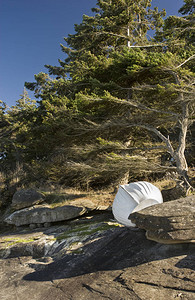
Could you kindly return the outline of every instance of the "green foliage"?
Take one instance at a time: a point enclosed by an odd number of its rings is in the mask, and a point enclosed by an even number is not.
[[[129,180],[144,179],[154,173],[161,174],[161,158],[166,150],[165,146],[159,138],[160,134],[171,137],[173,149],[177,149],[179,142],[178,137],[183,118],[184,106],[189,108],[190,114],[193,106],[194,84],[194,5],[192,1],[185,0],[180,12],[189,14],[183,17],[171,16],[163,22],[165,11],[159,12],[157,8],[151,9],[151,0],[97,0],[97,7],[93,9],[94,16],[88,16],[84,15],[81,24],[75,26],[75,34],[71,34],[65,39],[67,46],[61,46],[66,56],[65,61],[59,60],[60,66],[46,65],[49,74],[41,72],[35,76],[35,82],[24,85],[34,92],[38,102],[30,100],[25,90],[21,98],[17,101],[16,105],[7,110],[2,102],[0,106],[1,159],[0,164],[1,169],[14,169],[18,163],[24,166],[23,183],[47,181],[85,188],[96,187],[112,184],[118,184],[129,172]],[[150,28],[156,31],[155,38],[151,40],[147,38],[147,32]],[[154,128],[159,134],[155,136]]]
[[[184,0],[184,4],[185,3],[179,10],[179,12],[183,14],[189,14],[187,13],[192,14],[195,12],[195,4],[194,0]]]

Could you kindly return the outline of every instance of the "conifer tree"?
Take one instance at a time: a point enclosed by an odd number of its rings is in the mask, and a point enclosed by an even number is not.
[[[63,51],[68,55],[64,62],[60,61],[61,67],[47,66],[50,75],[56,75],[55,79],[44,73],[36,74],[36,82],[25,84],[29,88],[35,91],[36,95],[41,98],[39,112],[48,128],[52,130],[63,124],[63,138],[69,141],[60,141],[62,154],[69,147],[69,154],[64,154],[67,160],[62,164],[64,169],[68,168],[78,174],[76,170],[80,165],[82,170],[86,170],[91,182],[100,179],[97,175],[98,171],[103,170],[100,174],[110,173],[109,169],[116,173],[118,168],[127,170],[131,168],[131,173],[136,164],[142,170],[147,166],[140,157],[154,158],[154,162],[160,166],[157,150],[168,151],[173,160],[179,174],[183,179],[188,189],[190,185],[187,174],[188,168],[185,156],[187,130],[190,123],[193,110],[194,84],[194,22],[194,7],[192,1],[186,1],[180,11],[189,15],[181,17],[172,16],[166,19],[163,30],[161,30],[163,12],[158,12],[157,8],[153,10],[148,9],[151,1],[106,0],[97,2],[98,7],[92,10],[96,13],[94,17],[84,16],[82,24],[74,26],[76,33],[65,39],[69,47],[62,47]],[[157,29],[155,39],[150,41],[146,38],[147,30],[151,28]],[[133,159],[139,151],[139,163]],[[74,142],[78,147],[72,148]],[[151,148],[148,156],[147,148]],[[98,167],[93,167],[97,161]],[[62,108],[63,115],[58,108]],[[48,113],[51,118],[46,118]],[[102,157],[104,161],[100,164]],[[154,150],[154,155],[150,151]]]
[[[130,47],[148,44],[148,40],[147,33],[149,29],[158,30],[162,27],[165,10],[159,12],[157,8],[151,9],[151,0],[101,0],[97,0],[97,6],[91,10],[96,14],[90,17],[84,14],[82,24],[75,24],[75,34],[69,34],[65,40],[67,46],[61,45],[63,51],[67,56],[66,61],[59,60],[61,67],[46,65],[50,75],[56,76],[56,79],[52,79],[45,73],[40,73],[35,76],[36,83],[26,83],[26,87],[35,91],[35,95],[45,99],[49,95],[57,93],[60,96],[74,96],[80,89],[81,84],[85,90],[85,85],[81,82],[84,78],[84,82],[91,77],[91,71],[101,67],[106,63],[106,59],[110,56],[110,52],[117,51],[121,51],[124,46]]]
[[[3,125],[1,128],[1,133],[0,148],[2,149],[3,157],[1,161],[1,164],[7,163],[7,168],[13,168],[19,162],[24,162],[24,153],[26,148],[28,148],[26,141],[32,138],[31,133],[31,126],[33,121],[36,117],[36,101],[30,99],[27,92],[24,87],[24,91],[20,99],[16,101],[16,105],[12,106],[9,108],[4,109],[3,114],[3,121],[4,119]]]

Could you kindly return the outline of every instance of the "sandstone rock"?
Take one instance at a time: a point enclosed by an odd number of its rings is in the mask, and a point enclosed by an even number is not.
[[[78,207],[69,205],[64,205],[66,206],[52,208],[45,206],[35,206],[30,208],[26,208],[15,212],[13,213],[5,219],[5,222],[12,225],[19,226],[33,224],[41,224],[53,222],[57,222],[61,221],[68,220],[75,218],[85,213],[86,212],[86,208],[82,207]]]
[[[28,190],[23,189],[18,191],[13,195],[12,202],[12,209],[13,207],[16,211],[17,210],[29,207],[40,203],[44,201],[44,195],[37,191],[33,189],[26,189]]]
[[[195,242],[195,196],[193,195],[188,197],[156,205],[131,214],[129,218],[140,228],[145,229],[147,238],[161,243],[178,243]]]

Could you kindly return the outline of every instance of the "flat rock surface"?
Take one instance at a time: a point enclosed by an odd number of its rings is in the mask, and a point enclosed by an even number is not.
[[[146,238],[145,230],[138,228],[126,228],[115,223],[110,211],[98,213],[94,210],[94,206],[87,201],[85,205],[89,207],[91,215],[83,215],[78,218],[57,224],[48,228],[40,228],[33,230],[27,228],[12,230],[12,232],[5,232],[0,234],[0,290],[0,299],[5,300],[95,300],[109,299],[114,300],[191,300],[195,299],[195,243],[182,243],[169,245],[157,243]],[[194,205],[194,198],[179,199],[180,206],[186,200],[182,213],[173,215],[177,222],[173,221],[173,217],[170,207],[174,211],[176,201],[170,202],[169,207],[163,210],[163,218],[168,216],[177,227],[181,224],[184,216],[187,225],[186,217],[190,220]],[[164,222],[160,216],[160,211],[155,211],[153,223],[148,222],[143,218],[143,224],[147,224],[150,232],[161,229]],[[152,207],[142,210],[140,214],[147,210],[156,208]],[[80,202],[75,201],[74,205],[80,206]],[[169,218],[166,224],[171,227]]]
[[[20,226],[30,224],[39,224],[50,222],[57,222],[65,220],[69,220],[77,217],[83,214],[88,210],[82,206],[65,205],[63,206],[51,208],[46,206],[36,206],[29,208],[23,209],[15,212],[5,219],[5,222],[18,226]]]
[[[4,259],[0,261],[0,299],[5,300],[25,300],[29,299],[34,300],[79,300],[103,299],[118,300],[142,300],[187,299],[191,300],[195,299],[195,251],[194,244],[162,245],[146,239],[144,231],[140,229],[117,227],[87,237],[85,244],[81,246],[81,251],[66,251],[60,257],[46,256],[47,257],[34,258],[30,256],[22,256]],[[52,228],[49,233],[52,234]]]
[[[145,229],[148,238],[162,243],[168,243],[195,242],[195,195],[193,195],[188,197],[152,206],[144,209],[138,212],[133,213],[129,217],[133,223],[140,228]]]

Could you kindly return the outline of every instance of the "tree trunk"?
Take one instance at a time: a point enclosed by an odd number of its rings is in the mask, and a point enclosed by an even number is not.
[[[128,39],[127,43],[127,47],[130,48],[131,44],[129,39],[130,37],[130,29],[129,24],[128,22],[127,29],[127,35]],[[129,7],[127,10],[128,16],[129,18]]]
[[[130,30],[128,25],[127,30],[127,35],[129,39],[130,36]],[[128,40],[127,43],[127,47],[130,48],[131,46],[130,40]]]
[[[177,150],[175,150],[174,154],[173,158],[174,157],[176,164],[178,172],[178,173],[184,181],[184,185],[188,188],[191,187],[187,173],[188,171],[188,167],[187,162],[185,157],[186,139],[187,132],[189,121],[189,112],[188,103],[185,103],[183,100],[182,111],[182,119],[178,122],[180,123],[180,127],[179,144]],[[182,97],[183,99],[183,94]]]

